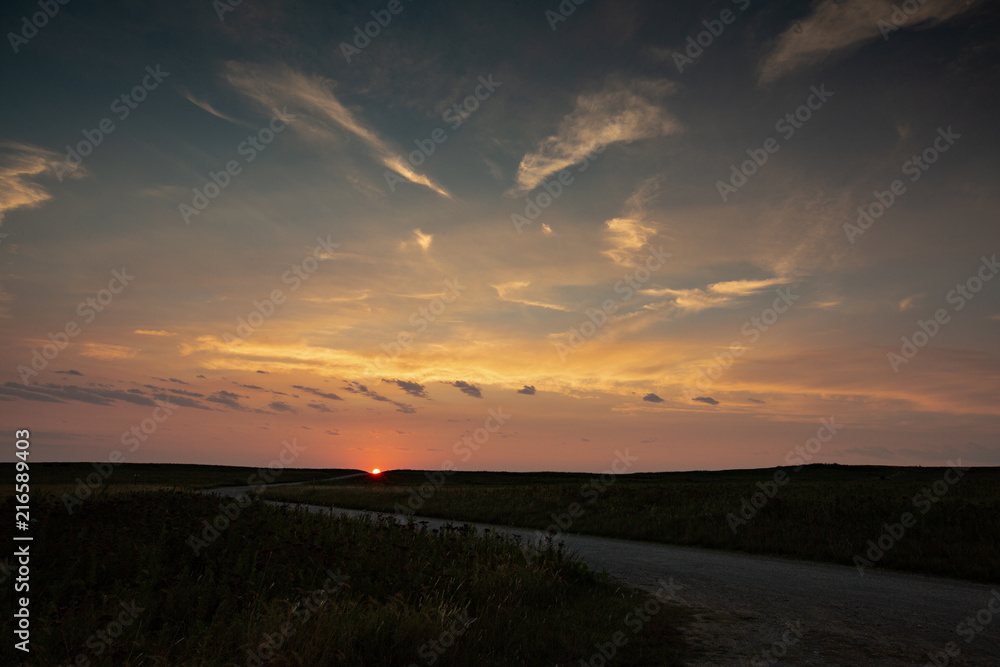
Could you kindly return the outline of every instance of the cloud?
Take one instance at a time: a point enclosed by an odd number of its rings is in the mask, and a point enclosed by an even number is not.
[[[788,282],[784,279],[775,278],[763,280],[744,280],[728,281],[710,284],[704,290],[699,288],[685,289],[672,289],[668,288],[644,290],[644,294],[669,297],[668,303],[680,311],[691,312],[697,312],[711,308],[718,308],[738,304],[746,297],[754,295],[760,291]]]
[[[916,294],[908,297],[900,301],[898,305],[899,312],[904,312],[917,306],[918,302],[922,300],[924,295],[920,294]]]
[[[360,141],[377,161],[412,183],[422,185],[447,198],[452,198],[448,192],[428,178],[415,172],[400,156],[401,151],[393,147],[346,108],[331,91],[329,82],[317,76],[311,76],[284,66],[271,68],[247,64],[229,63],[226,68],[226,77],[232,86],[268,110],[288,108],[288,113],[296,115],[290,126],[311,142],[341,144],[341,132],[347,132]]]
[[[460,389],[464,393],[470,396],[478,398],[482,398],[481,390],[477,387],[464,381],[456,381],[450,384]]]
[[[416,397],[427,398],[425,386],[415,382],[393,379],[382,379],[383,383],[395,384],[404,391]]]
[[[663,399],[657,395],[653,393],[649,393],[643,397],[643,401],[658,403],[662,403]]]
[[[86,343],[81,344],[83,348],[80,352],[80,355],[102,360],[109,360],[132,359],[140,350],[137,348],[108,344]]]
[[[620,83],[610,84],[600,92],[580,95],[575,101],[574,109],[559,122],[556,133],[543,140],[534,151],[524,155],[519,165],[516,177],[516,184],[507,194],[511,196],[520,196],[536,188],[550,175],[579,162],[601,147],[620,142],[628,143],[641,139],[650,138],[678,132],[681,126],[655,101],[673,88],[672,84],[664,82],[635,82],[628,85]]]
[[[328,413],[332,413],[333,411],[325,405],[320,403],[308,403],[307,406],[315,410],[322,412]]]
[[[304,386],[298,385],[293,385],[293,388],[308,392],[326,399],[331,400],[344,400],[335,394]]]
[[[76,370],[70,369],[71,370],[66,370],[54,371],[54,373],[59,374],[78,376],[83,376],[83,373]]]
[[[117,389],[106,389],[73,385],[63,385],[48,383],[32,386],[21,385],[13,382],[7,382],[0,389],[0,394],[17,397],[22,399],[49,402],[56,402],[75,401],[106,406],[112,405],[118,401],[137,405],[154,406],[154,400],[144,395]]]
[[[429,234],[424,234],[419,228],[413,230],[413,233],[415,241],[425,252],[429,250],[433,240],[433,235]]]
[[[720,401],[718,401],[712,397],[696,397],[691,400],[704,403],[711,405],[718,405]]]
[[[794,71],[818,62],[830,55],[861,43],[882,37],[886,25],[894,27],[891,18],[896,0],[821,0],[814,7],[810,15],[788,28],[777,39],[775,45],[759,66],[759,83],[768,84]],[[968,0],[936,0],[922,4],[906,21],[905,27],[929,26],[949,19],[969,9],[976,2]]]
[[[33,145],[18,142],[0,141],[0,228],[6,215],[12,210],[36,208],[51,199],[51,194],[33,180],[37,177],[54,171],[53,161],[62,159],[60,155]],[[0,317],[8,317],[6,302],[11,301],[13,297],[5,292],[0,285]],[[80,166],[78,171],[63,164],[59,170],[70,170],[70,176],[83,175],[85,171]],[[0,241],[7,236],[6,232],[0,232]]]
[[[251,124],[236,119],[215,109],[211,104],[206,101],[197,98],[183,87],[177,87],[178,92],[189,101],[203,110],[219,118],[235,124],[253,128]]]
[[[179,406],[186,407],[191,407],[199,409],[212,411],[213,409],[192,398],[182,396],[163,394],[154,394],[154,398],[163,401],[168,401]]]
[[[516,391],[520,394],[531,395],[535,395],[536,391],[535,387],[530,385],[526,385],[521,389]]]
[[[753,398],[748,398],[747,400],[752,403],[761,404],[765,404],[765,401]]]
[[[221,404],[236,410],[247,410],[247,408],[238,402],[241,396],[235,393],[223,390],[219,390],[205,399],[207,401]]]
[[[500,299],[503,301],[562,311],[568,311],[569,309],[563,306],[543,302],[519,296],[524,289],[530,286],[530,281],[514,281],[511,282],[493,285],[492,286],[497,292]]]
[[[281,401],[272,401],[269,405],[269,407],[277,412],[286,412],[294,414],[298,412],[291,406],[285,402]]]
[[[366,396],[374,400],[382,402],[386,402],[396,406],[397,411],[408,414],[412,414],[417,411],[413,406],[392,400],[369,389],[366,385],[353,381],[349,381],[347,385],[342,388],[349,392]]]
[[[34,182],[34,178],[52,171],[51,161],[61,159],[60,155],[33,145],[18,142],[0,141],[0,226],[7,212],[20,208],[36,208],[52,197],[43,187]]]
[[[605,236],[610,247],[602,252],[618,264],[631,265],[635,263],[636,252],[646,244],[649,238],[656,234],[656,228],[645,223],[646,208],[662,185],[663,177],[657,176],[644,180],[634,194],[626,201],[623,216],[605,221]]]
[[[65,401],[58,399],[50,392],[41,391],[35,388],[25,386],[12,382],[6,382],[0,388],[0,395],[11,396],[18,398],[43,402],[62,403]],[[109,404],[108,402],[96,401],[89,401],[101,404]]]
[[[171,336],[178,335],[174,332],[171,332],[163,330],[148,330],[136,329],[132,333],[143,335],[164,337],[165,336]]]
[[[172,393],[187,396],[193,397],[200,398],[204,397],[204,394],[180,389],[171,388],[167,389]]]

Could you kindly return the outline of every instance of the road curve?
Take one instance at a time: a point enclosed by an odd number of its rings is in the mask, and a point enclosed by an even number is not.
[[[889,666],[1000,665],[1000,588],[956,580],[893,572],[866,570],[863,577],[852,567],[580,535],[562,535],[557,538],[594,569],[631,586],[652,591],[667,583],[676,604],[689,606],[698,613],[688,630],[689,640],[705,653],[694,665],[798,665]],[[538,531],[475,523],[416,517],[432,529],[463,524],[518,536],[531,543],[537,541]],[[357,516],[377,514],[373,512],[269,501],[275,504],[296,506],[311,512]],[[229,487],[208,491],[231,497],[254,490],[250,487]],[[408,518],[402,515],[389,515],[402,524]]]

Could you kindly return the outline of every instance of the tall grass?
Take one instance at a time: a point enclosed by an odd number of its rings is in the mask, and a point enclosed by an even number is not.
[[[881,567],[1000,583],[1000,470],[994,468],[972,469],[933,504],[914,506],[913,498],[942,478],[944,468],[854,468],[843,466],[810,466],[796,473],[786,468],[790,480],[748,521],[732,530],[730,515],[739,516],[741,504],[773,478],[775,470],[625,475],[602,487],[600,494],[583,491],[596,476],[574,476],[569,484],[564,475],[532,476],[529,483],[519,483],[522,477],[473,472],[470,484],[457,472],[425,499],[416,513],[426,516],[543,529],[553,524],[553,514],[565,514],[572,502],[580,503],[584,513],[564,532],[568,532],[777,555],[853,565],[855,555],[866,555],[869,540],[877,542],[886,524],[897,523],[904,512],[912,512],[917,522],[875,565]],[[265,490],[265,498],[389,512],[408,503],[419,484],[428,480],[409,471],[397,474],[383,473],[383,479],[315,486]]]
[[[385,521],[333,518],[252,502],[218,537],[196,554],[187,541],[219,513],[220,498],[173,491],[109,494],[90,500],[70,516],[54,495],[34,498],[31,589],[32,653],[27,660],[6,640],[0,650],[1,664],[180,665],[431,665],[579,664],[622,627],[628,613],[646,597],[600,581],[581,564],[554,550],[529,559],[512,539],[455,529],[435,532]],[[661,613],[616,656],[616,664],[680,664],[685,647],[676,627],[684,615],[679,609]],[[122,611],[122,604],[140,610],[116,639],[100,639]],[[13,614],[13,587],[4,585],[0,597],[4,614]],[[446,630],[458,635],[447,650],[435,651],[429,642],[452,639]],[[4,515],[13,516],[13,501],[3,502]]]

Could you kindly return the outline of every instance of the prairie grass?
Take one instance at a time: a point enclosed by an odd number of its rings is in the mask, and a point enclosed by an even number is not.
[[[0,664],[49,665],[432,665],[578,665],[625,626],[629,611],[647,599],[647,594],[616,588],[555,549],[529,558],[511,538],[465,530],[426,531],[417,525],[398,526],[389,521],[331,518],[253,501],[197,555],[187,542],[219,513],[223,498],[177,491],[109,493],[89,500],[70,515],[56,496],[38,492],[32,500],[31,656],[27,660],[6,640],[0,650]],[[634,635],[615,658],[615,665],[682,664],[687,649],[679,629],[691,613],[679,607],[667,607]],[[139,610],[114,639],[102,639],[125,607]],[[7,619],[13,612],[12,575],[5,573],[0,602]],[[429,642],[443,639],[452,646],[438,653]],[[3,501],[4,516],[13,516],[13,498]]]
[[[267,489],[263,496],[272,499],[387,512],[417,505],[416,515],[481,522],[545,530],[576,501],[584,511],[564,532],[791,557],[852,565],[882,534],[885,524],[898,523],[904,511],[913,514],[917,522],[875,565],[881,567],[996,583],[1000,577],[1000,468],[973,468],[933,502],[913,499],[942,478],[945,468],[903,468],[812,465],[799,470],[781,469],[789,478],[745,524],[734,523],[729,515],[740,517],[741,504],[773,479],[778,469],[681,473],[645,473],[601,478],[596,475],[551,473],[452,473],[442,485],[429,484],[427,475],[418,471],[389,471],[380,476],[308,486]],[[422,483],[428,496],[418,496]]]

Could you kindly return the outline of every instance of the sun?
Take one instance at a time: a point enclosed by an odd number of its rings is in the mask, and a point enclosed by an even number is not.
[[[382,471],[378,468],[374,468],[371,472],[372,475],[379,475],[381,472]]]

